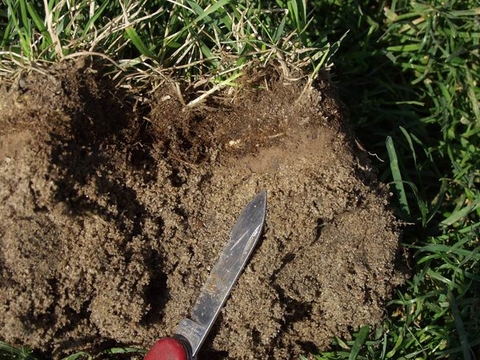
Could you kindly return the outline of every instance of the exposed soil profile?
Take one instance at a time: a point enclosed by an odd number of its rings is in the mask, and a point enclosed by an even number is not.
[[[263,188],[268,192],[265,232],[200,353],[199,359],[289,359],[326,348],[334,336],[346,336],[351,328],[380,322],[393,288],[403,281],[395,266],[399,245],[398,225],[388,206],[388,190],[377,182],[365,153],[356,147],[342,109],[326,81],[304,91],[304,82],[287,83],[271,69],[267,77],[246,76],[243,88],[234,96],[211,96],[206,103],[189,109],[170,84],[160,87],[149,101],[142,101],[117,89],[90,65],[64,63],[43,71],[25,71],[13,85],[0,91],[0,339],[16,345],[28,345],[56,358],[74,351],[84,350],[95,353],[116,344],[149,348],[158,337],[171,335],[181,318],[187,317],[198,292],[226,241],[231,227],[244,206]],[[196,94],[185,88],[185,100]]]

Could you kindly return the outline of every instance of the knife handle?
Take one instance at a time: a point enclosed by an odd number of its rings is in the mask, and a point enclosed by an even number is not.
[[[168,338],[163,338],[157,341],[149,351],[143,360],[192,360],[191,352],[189,344],[181,339],[174,337],[166,337]]]

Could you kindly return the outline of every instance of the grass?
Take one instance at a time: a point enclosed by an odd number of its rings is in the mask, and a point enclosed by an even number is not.
[[[230,85],[244,67],[253,62],[264,64],[274,60],[280,63],[286,77],[295,76],[300,70],[314,76],[329,60],[337,46],[331,46],[323,37],[313,41],[304,36],[304,29],[308,26],[305,3],[301,1],[280,1],[278,7],[265,7],[260,3],[232,3],[226,0],[212,1],[150,1],[144,0],[120,2],[105,1],[102,5],[89,0],[77,2],[62,0],[52,0],[44,4],[28,2],[24,0],[4,0],[7,11],[0,12],[0,18],[4,24],[0,34],[0,54],[4,64],[25,64],[42,61],[53,62],[89,54],[106,58],[124,75],[131,71],[136,79],[152,79],[152,74],[172,73],[188,82],[204,77],[213,85]],[[0,67],[0,74],[11,71],[11,66]]]
[[[27,346],[20,348],[16,348],[4,342],[0,341],[0,360],[37,360],[43,358],[39,355],[35,353],[32,349]],[[147,350],[130,347],[113,347],[100,353],[98,357],[105,358],[113,355],[124,354],[129,354],[142,355],[146,353]],[[74,360],[79,359],[86,360],[92,360],[93,356],[86,352],[77,352],[63,358],[62,360]]]
[[[316,355],[317,359],[472,359],[480,347],[479,259],[480,207],[480,86],[480,6],[473,0],[415,2],[403,0],[394,1],[317,0],[311,1],[291,0],[271,2],[187,1],[146,1],[104,2],[52,0],[41,3],[22,0],[3,0],[4,6],[0,11],[0,76],[12,76],[23,67],[42,62],[55,62],[87,54],[108,59],[112,65],[111,73],[133,82],[148,82],[172,72],[189,82],[206,81],[206,96],[224,87],[233,86],[245,67],[275,62],[287,77],[293,78],[305,71],[312,80],[321,71],[329,68],[343,98],[351,109],[353,125],[363,145],[371,154],[381,180],[390,184],[398,216],[407,223],[403,243],[409,256],[411,277],[388,305],[388,318],[376,329],[364,327],[352,333],[352,340],[334,339],[331,351]]]
[[[317,359],[474,359],[473,349],[478,352],[480,324],[478,293],[480,281],[478,243],[480,225],[479,216],[480,123],[478,101],[480,94],[477,82],[480,77],[479,60],[480,22],[480,8],[475,1],[433,2],[426,3],[405,1],[377,2],[364,6],[352,1],[344,2],[336,1],[318,2],[318,11],[329,14],[318,21],[317,28],[327,29],[331,37],[339,37],[347,28],[351,31],[333,60],[335,64],[334,72],[343,95],[352,110],[354,125],[361,141],[374,156],[381,180],[390,183],[398,216],[408,223],[403,241],[410,254],[411,278],[405,286],[397,290],[396,298],[388,304],[389,317],[380,328],[371,330],[367,339],[359,330],[351,341],[336,340],[333,351],[319,355]],[[363,347],[358,351],[359,342]]]

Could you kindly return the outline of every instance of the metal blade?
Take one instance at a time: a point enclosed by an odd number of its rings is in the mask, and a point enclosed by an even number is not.
[[[229,240],[223,249],[219,259],[213,268],[203,287],[191,313],[191,319],[182,319],[175,333],[187,339],[192,349],[192,356],[195,357],[225,302],[231,290],[253,250],[260,236],[265,221],[266,205],[266,191],[262,191],[245,208],[232,229]]]

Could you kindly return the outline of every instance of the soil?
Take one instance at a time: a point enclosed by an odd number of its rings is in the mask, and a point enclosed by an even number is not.
[[[184,104],[201,93],[197,90],[184,87],[181,94],[167,81],[147,98],[125,90],[103,75],[100,67],[84,62],[58,64],[46,69],[24,70],[12,85],[0,88],[0,339],[11,344],[28,345],[54,359],[83,349],[94,354],[112,346],[126,345],[149,348],[157,338],[171,335],[181,318],[189,316],[189,311],[229,235],[230,230],[243,207],[263,188],[268,194],[266,226],[260,243],[240,278],[201,351],[199,359],[288,359],[327,348],[333,336],[348,336],[349,331],[362,325],[379,323],[385,315],[385,304],[395,287],[404,280],[396,264],[399,247],[399,226],[390,210],[388,189],[377,181],[366,153],[356,145],[345,111],[327,80],[308,87],[303,81],[287,82],[274,70],[247,74],[241,88],[234,94],[210,95],[205,102],[193,107]]]

